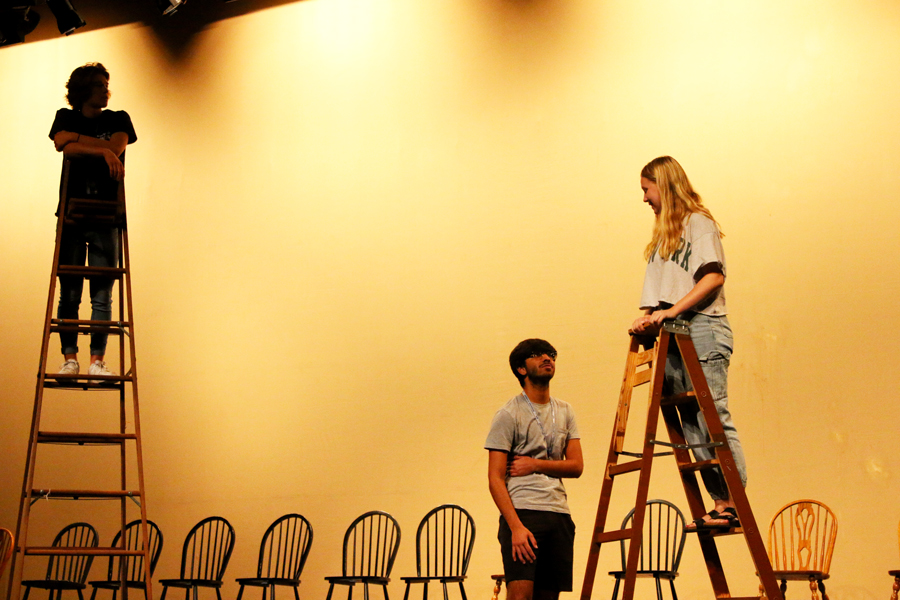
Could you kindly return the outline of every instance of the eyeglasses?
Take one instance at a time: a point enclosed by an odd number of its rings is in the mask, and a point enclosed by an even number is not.
[[[535,352],[530,355],[529,358],[540,358],[544,356],[544,355],[548,356],[552,360],[556,360],[558,354],[555,350],[551,352]]]

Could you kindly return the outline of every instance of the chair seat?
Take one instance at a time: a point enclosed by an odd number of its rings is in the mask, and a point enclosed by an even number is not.
[[[400,579],[410,583],[424,583],[432,581],[438,581],[442,583],[456,583],[464,581],[467,577],[465,576],[405,576]]]
[[[651,577],[672,580],[678,576],[678,572],[666,571],[639,570],[635,572],[637,577]],[[624,577],[626,573],[623,569],[616,571],[610,571],[609,575],[619,578]]]
[[[221,587],[222,581],[217,580],[199,579],[161,579],[160,583],[164,585],[178,587],[189,587],[194,585],[198,585],[210,587]]]
[[[774,571],[774,577],[778,580],[790,580],[794,581],[807,580],[811,577],[818,580],[824,580],[829,578],[829,574],[820,571],[808,570],[799,570],[795,571]]]
[[[391,578],[372,576],[333,576],[331,577],[325,577],[325,580],[331,583],[350,585],[358,583],[372,583],[384,585],[388,584]]]
[[[897,577],[900,576],[900,570],[892,570],[888,571],[889,575]]]
[[[236,578],[237,583],[241,585],[258,586],[263,587],[271,585],[297,586],[301,583],[301,579],[273,578]]]
[[[75,582],[63,580],[30,580],[21,582],[22,586],[32,587],[40,589],[51,590],[83,590],[86,588],[86,584],[82,584]]]
[[[119,590],[121,582],[118,580],[110,581],[112,580],[106,580],[102,581],[92,581],[88,584],[96,588],[112,590]],[[126,586],[129,587],[144,589],[145,585],[145,580],[126,580]]]

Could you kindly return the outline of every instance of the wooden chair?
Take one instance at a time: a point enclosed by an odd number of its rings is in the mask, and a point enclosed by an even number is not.
[[[642,542],[636,577],[651,577],[655,579],[657,599],[663,600],[661,580],[665,579],[669,582],[673,600],[678,600],[673,581],[677,576],[686,536],[684,514],[673,504],[664,500],[656,499],[647,501]],[[622,569],[608,573],[616,579],[612,599],[616,600],[621,582],[626,573],[626,561],[627,555],[626,540],[620,543]],[[633,518],[634,509],[631,509],[622,522],[621,529],[628,529]]]
[[[14,548],[14,537],[10,530],[4,528],[0,528],[0,579],[2,579],[3,573],[11,558]]]
[[[193,599],[197,600],[199,587],[215,588],[218,600],[222,600],[220,588],[223,584],[223,577],[232,553],[235,541],[234,530],[228,521],[220,517],[209,517],[199,522],[189,533],[184,543],[181,562],[180,575],[178,579],[161,579],[160,583],[163,587],[163,592],[160,600],[164,600],[169,587],[173,587],[185,589],[185,600],[189,599],[189,594],[193,591]]]
[[[82,591],[86,588],[86,580],[94,557],[90,555],[51,555],[49,559],[46,577],[42,580],[21,581],[21,585],[27,588],[23,600],[27,600],[29,594],[32,588],[49,590],[48,598],[52,598],[54,590],[58,600],[64,590],[73,590],[77,592],[80,599],[84,599]],[[86,523],[74,523],[63,528],[57,535],[52,544],[55,548],[96,548],[98,544],[98,536],[94,527]]]
[[[271,592],[271,599],[275,600],[275,585],[288,586],[293,588],[295,600],[300,600],[298,590],[301,575],[310,550],[313,538],[313,530],[307,519],[299,514],[289,514],[279,518],[269,526],[261,541],[257,574],[256,578],[240,578],[236,580],[241,586],[236,600],[241,600],[245,586],[263,587],[262,599],[266,600],[267,592]]]
[[[379,511],[371,511],[360,516],[352,523],[345,534],[343,548],[343,563],[342,576],[324,577],[330,584],[326,600],[331,600],[334,585],[348,585],[348,600],[352,600],[353,587],[357,583],[363,583],[365,600],[369,600],[369,584],[382,586],[385,600],[389,600],[387,585],[390,580],[390,575],[399,546],[401,533],[397,521],[389,514]]]
[[[121,588],[120,569],[120,557],[110,556],[109,561],[106,580],[88,582],[93,588],[91,600],[94,600],[99,589],[112,590],[112,600],[115,600],[118,592]],[[147,598],[143,556],[129,556],[125,558],[126,587],[143,590],[145,598]],[[154,522],[147,520],[150,556],[150,573],[153,574],[161,553],[163,545],[163,536],[158,526]],[[143,547],[142,522],[138,519],[126,524],[125,534],[124,549],[134,551],[141,551]],[[122,532],[119,531],[112,540],[112,547],[119,547]]]
[[[467,600],[464,585],[475,538],[475,525],[471,515],[464,509],[455,505],[442,505],[430,511],[420,522],[417,532],[416,546],[417,576],[400,578],[407,583],[403,600],[408,600],[411,585],[419,583],[423,584],[423,600],[427,600],[428,585],[432,580],[442,583],[444,600],[449,600],[447,583],[458,583],[462,600]]]
[[[894,577],[894,580],[891,597],[891,600],[898,600],[898,592],[900,592],[900,570],[889,570],[889,575]],[[900,526],[898,526],[898,540],[900,540]]]
[[[809,581],[812,600],[818,600],[818,590],[821,589],[824,600],[829,600],[823,581],[828,578],[838,525],[836,518],[831,510],[824,504],[816,500],[802,499],[788,504],[777,513],[770,524],[768,542],[769,557],[777,580],[781,580],[780,590],[785,594],[788,580]]]

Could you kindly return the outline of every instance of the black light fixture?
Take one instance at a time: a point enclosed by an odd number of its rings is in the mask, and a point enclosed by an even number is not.
[[[156,0],[157,7],[161,11],[163,15],[171,15],[187,1],[185,0]]]
[[[70,35],[77,29],[87,25],[77,12],[69,0],[47,0],[47,4],[54,15],[56,19],[59,32],[65,35]]]
[[[35,29],[40,19],[40,15],[27,6],[22,7],[4,8],[0,9],[0,47],[24,42],[24,37]]]

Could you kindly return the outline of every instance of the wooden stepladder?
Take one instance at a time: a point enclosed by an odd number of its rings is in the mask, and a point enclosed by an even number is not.
[[[72,161],[66,158],[63,165],[56,239],[45,318],[31,429],[27,455],[7,598],[18,600],[26,556],[47,556],[60,560],[72,556],[117,556],[122,597],[127,600],[129,590],[126,584],[128,563],[139,560],[148,599],[152,597],[150,570],[150,554],[144,485],[137,375],[132,315],[132,296],[125,203],[124,184],[119,184],[117,200],[102,200],[71,197],[67,191]],[[119,547],[75,547],[63,548],[29,545],[28,536],[32,506],[41,499],[52,500],[112,500],[118,504],[118,524],[122,533]],[[119,482],[115,489],[64,489],[55,487],[46,481],[47,475],[36,485],[36,467],[39,448],[51,444],[68,446],[73,453],[84,447],[108,446],[118,458],[115,468]],[[61,332],[75,333],[80,336],[105,333],[118,339],[117,375],[64,375],[47,371],[52,335]],[[43,404],[74,393],[92,392],[95,397],[107,399],[118,396],[118,428],[107,432],[47,431],[40,426]],[[57,276],[107,278],[114,281],[113,321],[61,320],[54,317]],[[76,227],[97,228],[114,228],[118,232],[119,256],[117,266],[59,266],[61,243],[65,230]],[[129,550],[125,545],[126,509],[138,506],[142,528],[141,549]],[[110,468],[109,462],[98,466],[93,453],[90,460],[80,460],[86,478],[93,466]],[[100,410],[96,406],[107,406],[107,402],[85,400],[83,411]],[[129,484],[129,473],[137,481]]]
[[[601,544],[629,540],[622,599],[633,600],[652,463],[655,456],[674,455],[693,519],[701,518],[706,513],[696,472],[717,466],[721,469],[742,526],[729,529],[703,530],[696,533],[716,598],[737,598],[730,593],[716,545],[716,537],[743,534],[760,580],[760,589],[769,600],[782,600],[762,538],[751,509],[691,338],[687,321],[665,321],[658,337],[631,336],[626,365],[581,595],[581,600],[591,600]],[[624,530],[605,530],[614,481],[618,476],[634,472],[639,476],[632,527]],[[711,443],[704,446],[714,448],[716,458],[694,463],[685,439],[677,406],[687,403],[697,403],[709,430]],[[642,452],[626,452],[624,448],[626,427],[634,388],[649,383],[651,389]],[[665,362],[674,342],[680,354],[694,391],[676,395],[664,396]],[[671,441],[665,442],[656,439],[658,421],[661,412]],[[658,446],[670,447],[672,452],[655,452]],[[740,597],[741,600],[760,599],[755,595]],[[621,456],[635,458],[626,462],[618,463]]]

